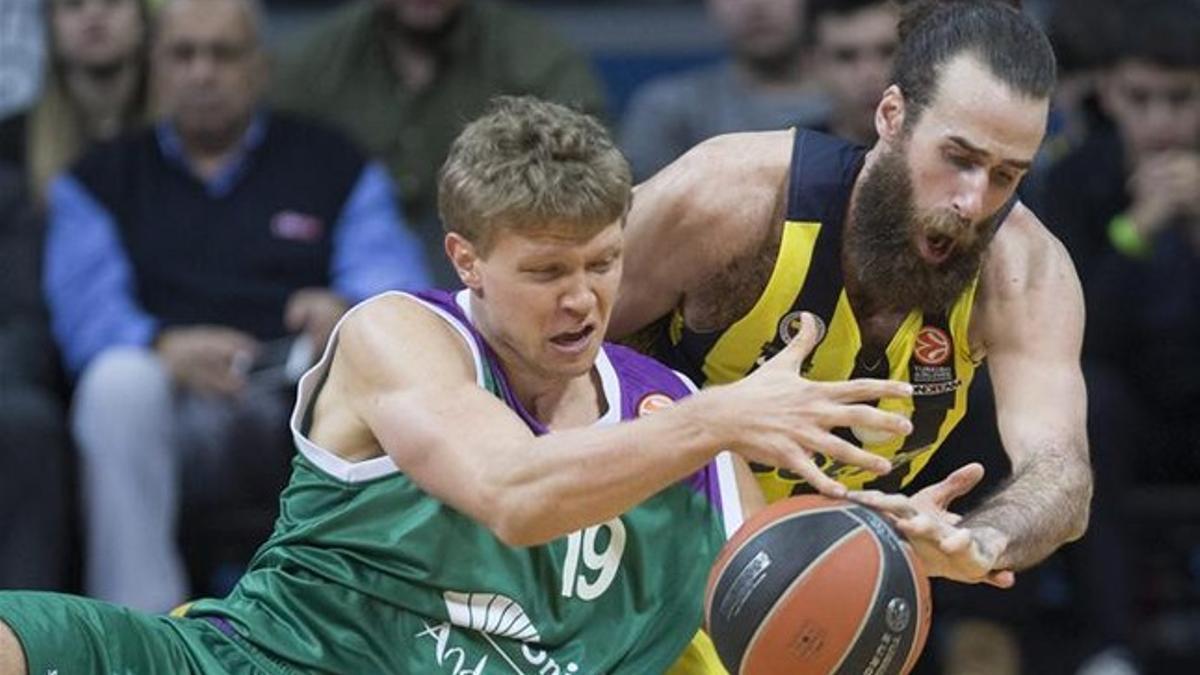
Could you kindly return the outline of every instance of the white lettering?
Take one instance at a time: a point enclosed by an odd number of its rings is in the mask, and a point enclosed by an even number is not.
[[[447,649],[449,640],[452,633],[451,624],[443,622],[434,626],[426,623],[424,630],[414,636],[418,638],[427,637],[435,641],[435,659],[439,666],[447,665],[448,659],[454,659],[453,664],[448,671],[453,675],[484,675],[488,657],[483,655],[473,668],[465,668],[464,663],[467,657],[465,650],[460,647],[452,647]]]
[[[546,658],[546,652],[539,650],[531,650],[528,644],[522,644],[521,650],[524,657],[529,664],[537,665],[541,664]]]
[[[590,601],[595,600],[605,592],[613,581],[619,568],[627,537],[625,527],[620,518],[615,518],[605,523],[570,534],[567,541],[568,549],[564,563],[562,596],[570,598],[576,594],[581,600]],[[601,528],[607,528],[609,535],[607,546],[601,551],[597,546],[597,539]],[[587,570],[599,573],[594,581],[589,581],[583,572],[577,573],[580,559]]]

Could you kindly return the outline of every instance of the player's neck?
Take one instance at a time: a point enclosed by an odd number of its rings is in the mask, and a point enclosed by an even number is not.
[[[552,430],[560,430],[588,426],[600,418],[606,408],[602,384],[594,367],[585,374],[567,379],[554,379],[542,377],[527,371],[506,370],[513,393],[528,413]]]
[[[472,303],[471,321],[491,348],[503,372],[510,391],[526,412],[552,430],[586,426],[596,421],[606,409],[602,383],[592,360],[585,372],[574,374],[549,370],[527,356],[503,335],[495,331],[484,308]]]

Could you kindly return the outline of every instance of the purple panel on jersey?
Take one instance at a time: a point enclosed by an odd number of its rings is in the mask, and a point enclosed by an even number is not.
[[[665,394],[674,401],[690,395],[691,390],[674,371],[659,362],[620,345],[606,344],[604,348],[621,379],[622,397],[622,419],[634,419],[643,414],[643,407],[653,407],[653,397],[657,394]],[[721,509],[721,496],[715,463],[709,463],[684,481],[692,488],[705,494],[714,508]]]
[[[484,364],[489,370],[500,391],[501,396],[507,405],[516,412],[533,432],[538,435],[545,434],[548,430],[545,425],[529,414],[513,393],[504,372],[499,366],[499,360],[487,341],[475,327],[473,323],[458,304],[456,298],[457,293],[438,289],[432,289],[417,293],[416,296],[444,310],[456,318],[470,333],[476,345],[483,355]]]
[[[617,375],[621,394],[619,403],[622,420],[631,420],[689,395],[692,391],[673,370],[650,358],[620,345],[605,343],[603,348]],[[516,412],[536,435],[548,433],[547,427],[529,413],[515,396],[493,350],[456,301],[456,292],[434,289],[415,294],[421,299],[449,313],[467,328],[480,351],[506,405]],[[706,495],[710,504],[719,512],[722,506],[718,474],[715,462],[711,462],[685,480],[690,487]]]

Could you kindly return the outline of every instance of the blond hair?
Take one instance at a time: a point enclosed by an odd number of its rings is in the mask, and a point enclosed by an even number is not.
[[[631,175],[629,166],[603,126],[594,118],[564,106],[530,97],[497,97],[483,116],[468,125],[454,141],[439,174],[438,204],[444,230],[462,235],[486,256],[498,231],[506,229],[525,233],[550,231],[585,239],[623,217],[631,200]]]
[[[43,7],[47,50],[49,57],[41,93],[31,109],[26,128],[26,155],[25,160],[28,182],[37,203],[44,204],[49,183],[56,175],[69,167],[93,139],[88,137],[83,113],[67,87],[64,66],[55,55],[56,50],[50,15],[53,10],[49,1]],[[152,20],[153,0],[137,0],[143,22],[143,44],[134,58],[138,69],[137,82],[125,107],[121,128],[128,129],[150,121],[152,114],[147,91],[146,54]]]

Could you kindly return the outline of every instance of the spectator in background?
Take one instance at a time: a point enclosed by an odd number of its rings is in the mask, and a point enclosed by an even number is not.
[[[1200,425],[1194,413],[1200,405],[1200,369],[1194,355],[1200,336],[1200,140],[1200,3],[1174,0],[1150,0],[1123,9],[1114,63],[1099,83],[1100,100],[1115,128],[1094,128],[1086,141],[1048,172],[1043,211],[1073,255],[1083,281],[1090,325],[1084,344],[1084,364],[1090,392],[1090,427],[1096,476],[1096,506],[1080,572],[1087,613],[1104,643],[1130,644],[1131,606],[1124,567],[1127,546],[1122,526],[1121,498],[1132,483],[1200,482]]]
[[[1057,0],[1050,13],[1047,30],[1058,60],[1059,78],[1052,103],[1046,138],[1033,167],[1022,184],[1021,198],[1037,210],[1044,204],[1047,175],[1052,167],[1082,144],[1090,135],[1097,134],[1110,124],[1099,103],[1098,84],[1111,64],[1124,27],[1122,23],[1129,11],[1122,9],[1126,0]]]
[[[807,76],[803,60],[804,0],[708,0],[709,13],[725,34],[732,57],[715,65],[652,81],[633,96],[621,127],[620,141],[638,181],[648,178],[703,139],[728,132],[778,129],[792,125],[809,126],[827,118],[828,102]]]
[[[49,61],[44,78],[42,92],[31,108],[0,121],[0,159],[24,168],[29,186],[40,203],[51,178],[71,164],[91,141],[109,139],[147,120],[149,107],[146,83],[145,46],[150,30],[150,0],[46,0],[45,11]]]
[[[333,131],[264,110],[259,102],[267,78],[259,15],[252,0],[173,0],[163,7],[152,55],[152,70],[165,117],[157,126],[96,148],[51,186],[46,285],[54,331],[69,370],[78,377],[71,423],[82,457],[88,594],[143,609],[159,612],[186,598],[184,568],[174,542],[181,475],[212,491],[291,450],[261,446],[280,431],[285,439],[290,384],[276,381],[256,388],[249,372],[275,352],[266,342],[302,333],[319,348],[348,304],[390,288],[423,286],[429,280],[417,241],[405,232],[386,173]]]
[[[1130,423],[1129,428],[1144,429],[1135,475],[1144,481],[1200,481],[1200,427],[1194,413],[1200,402],[1200,369],[1193,354],[1200,341],[1200,155],[1200,23],[1200,3],[1149,0],[1135,8],[1137,20],[1127,21],[1124,43],[1113,68],[1101,86],[1101,101],[1116,126],[1116,134],[1098,134],[1052,172],[1049,199],[1063,231],[1063,241],[1073,248],[1084,277],[1090,312],[1097,325],[1085,343],[1085,355],[1098,365],[1116,369],[1146,409],[1145,426]]]
[[[42,92],[30,107],[0,121],[0,467],[0,587],[62,589],[65,584],[68,521],[67,476],[68,441],[62,401],[62,383],[38,285],[43,233],[40,208],[50,177],[72,163],[90,141],[111,137],[145,120],[148,108],[145,81],[145,46],[150,24],[149,0],[49,0],[36,6],[44,28],[49,63],[43,75]]]
[[[1051,161],[1056,161],[1078,146],[1090,132],[1107,123],[1098,101],[1098,84],[1103,74],[1110,65],[1123,28],[1121,5],[1124,0],[1057,0],[1050,16],[1048,33],[1056,52],[1060,69],[1059,80],[1052,106],[1051,127],[1048,132],[1046,151]]]
[[[0,165],[0,249],[5,259],[0,268],[0,468],[0,584],[0,588],[63,590],[67,531],[66,487],[67,435],[58,384],[58,372],[38,288],[38,252],[41,228],[26,199],[22,178],[16,169]]]
[[[0,119],[28,105],[34,99],[42,81],[42,64],[46,47],[44,33],[40,29],[44,22],[43,0],[25,0],[18,2],[0,2]]]
[[[1116,127],[1093,130],[1084,144],[1051,169],[1044,198],[1048,220],[1071,251],[1085,283],[1101,259],[1133,260],[1150,255],[1159,239],[1183,244],[1173,238],[1185,236],[1200,199],[1200,165],[1197,154],[1200,149],[1200,43],[1196,17],[1200,10],[1198,3],[1153,0],[1126,10],[1114,64],[1103,77],[1100,91],[1101,103]]]
[[[875,109],[880,97],[890,80],[893,58],[898,46],[898,7],[890,0],[807,0],[805,24],[807,34],[806,41],[811,51],[811,73],[829,95],[831,106],[830,115],[815,128],[865,146],[871,146],[875,141]]]
[[[311,115],[335,124],[386,164],[399,187],[405,214],[424,242],[428,260],[437,261],[434,272],[440,284],[459,284],[443,254],[443,232],[436,213],[436,171],[445,158],[451,142],[466,122],[482,113],[491,97],[501,94],[530,94],[548,100],[571,104],[591,114],[602,114],[604,103],[599,84],[586,60],[533,16],[502,2],[490,0],[358,0],[281,50],[272,87],[275,102],[282,108]]]

